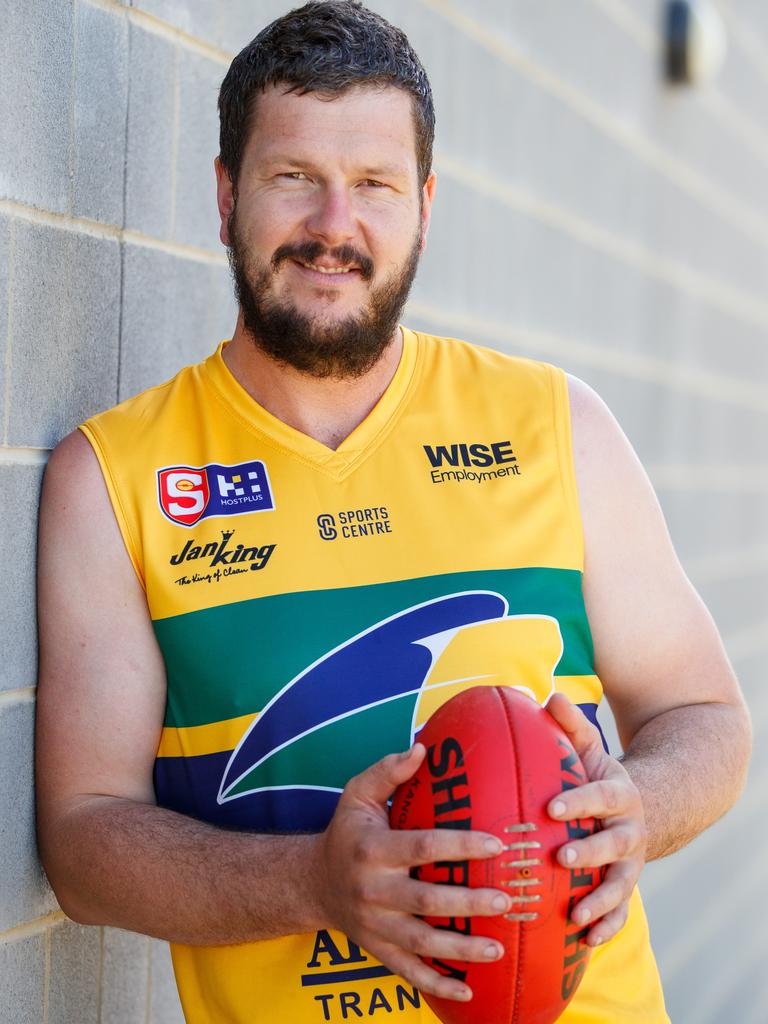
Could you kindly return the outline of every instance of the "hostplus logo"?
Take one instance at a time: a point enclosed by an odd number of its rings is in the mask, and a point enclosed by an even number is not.
[[[209,464],[202,467],[177,466],[157,470],[158,501],[163,514],[175,524],[192,528],[202,519],[273,510],[275,505],[265,464],[260,459],[233,465]]]
[[[483,483],[500,477],[521,476],[521,470],[510,440],[488,443],[458,443],[434,446],[424,445],[423,448],[431,467],[431,479],[434,484],[440,484],[448,482],[460,482]]]

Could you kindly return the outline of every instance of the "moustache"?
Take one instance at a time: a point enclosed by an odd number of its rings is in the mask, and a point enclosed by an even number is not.
[[[369,280],[373,277],[374,267],[373,262],[370,258],[363,255],[350,245],[343,245],[328,251],[320,242],[308,242],[300,245],[285,245],[278,248],[272,257],[271,264],[273,270],[277,271],[286,259],[292,259],[307,263],[313,263],[321,257],[325,256],[333,260],[334,264],[339,267],[354,266],[359,270],[364,280]]]

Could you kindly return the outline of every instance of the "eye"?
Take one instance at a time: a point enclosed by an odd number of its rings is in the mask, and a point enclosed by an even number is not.
[[[388,187],[383,183],[373,179],[367,179],[362,182],[363,185],[372,187],[377,188],[383,188]]]
[[[277,176],[284,178],[295,181],[306,180],[306,176],[304,172],[296,171],[289,171],[287,172],[282,172]]]

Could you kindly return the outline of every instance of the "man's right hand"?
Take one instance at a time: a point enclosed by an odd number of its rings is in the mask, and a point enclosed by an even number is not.
[[[419,957],[434,957],[444,960],[492,962],[504,955],[503,946],[494,940],[430,927],[420,916],[453,917],[493,916],[510,911],[510,896],[499,890],[426,883],[410,877],[410,868],[434,862],[488,859],[502,853],[502,843],[495,837],[485,832],[450,830],[391,830],[388,822],[387,801],[397,786],[413,777],[425,755],[424,745],[418,743],[408,752],[387,756],[349,781],[319,846],[318,901],[324,919],[422,992],[464,1002],[472,998],[471,989],[455,979],[447,978],[425,964]]]

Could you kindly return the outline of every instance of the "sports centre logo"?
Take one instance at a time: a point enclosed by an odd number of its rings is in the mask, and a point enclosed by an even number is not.
[[[181,526],[192,527],[202,519],[273,510],[275,506],[265,463],[258,460],[232,465],[210,464],[201,467],[179,466],[167,467],[157,471],[158,500],[162,513],[173,522]]]
[[[558,620],[545,614],[509,615],[507,599],[492,591],[467,591],[448,595],[410,607],[379,621],[327,653],[299,673],[272,698],[248,728],[228,760],[219,784],[218,805],[257,794],[279,815],[280,806],[292,807],[293,828],[310,827],[321,803],[335,802],[347,778],[371,764],[371,736],[388,751],[402,749],[415,739],[431,714],[452,696],[474,685],[512,685],[544,704],[554,690],[553,675],[564,648]]]

